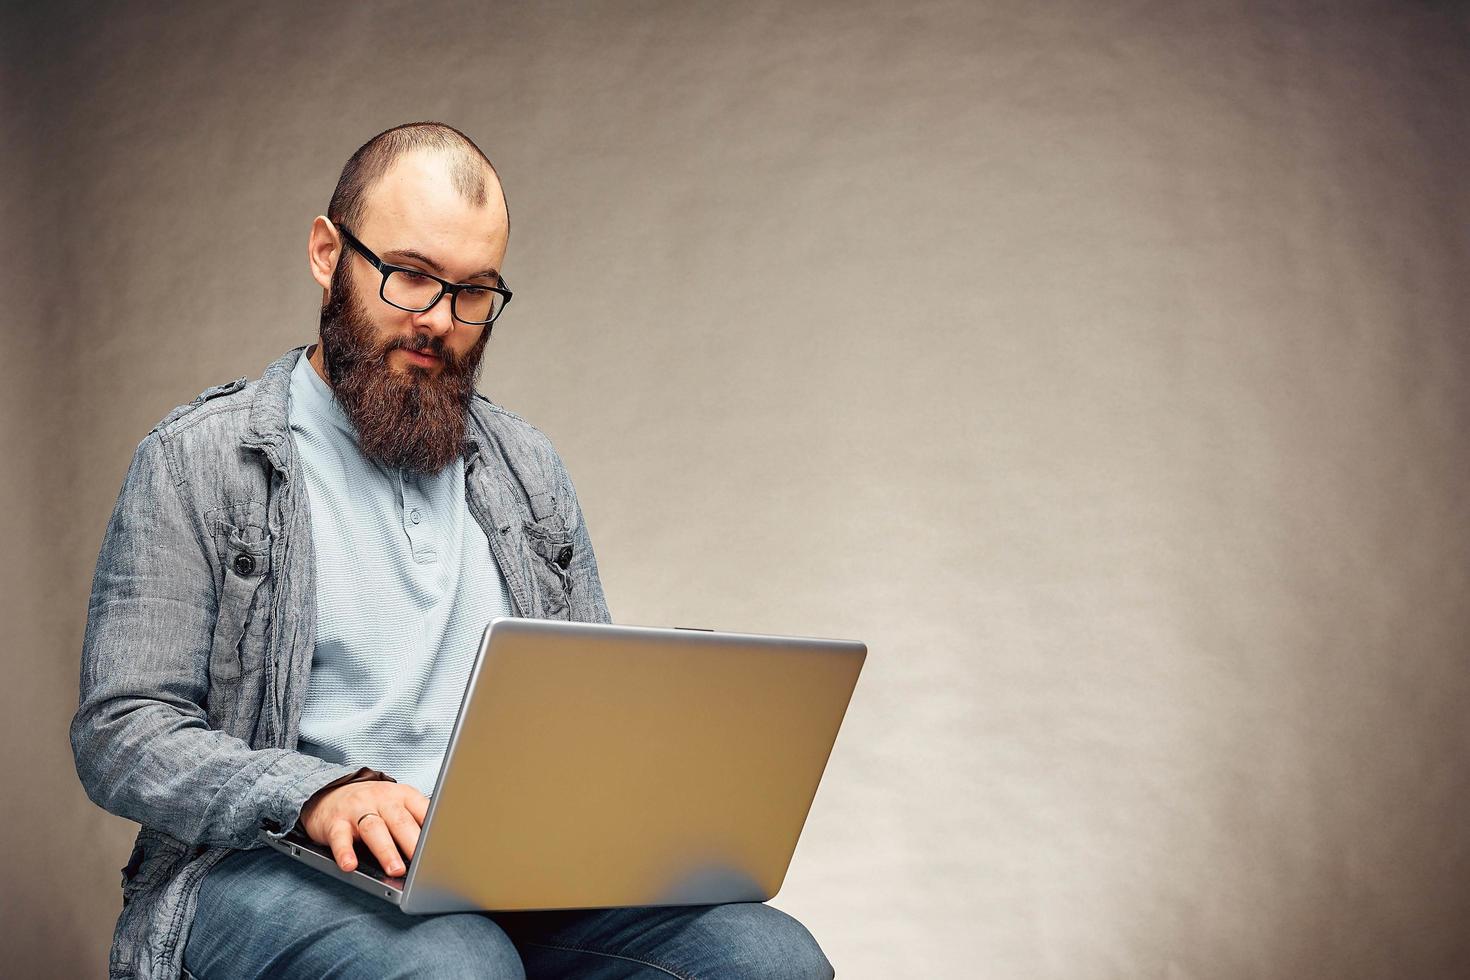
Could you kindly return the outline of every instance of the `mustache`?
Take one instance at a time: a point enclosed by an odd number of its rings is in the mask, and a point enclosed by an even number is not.
[[[413,352],[427,354],[448,360],[447,352],[441,340],[421,334],[411,338],[395,338],[387,342],[381,350],[384,355],[396,349],[403,349]]]
[[[397,349],[434,356],[440,360],[441,377],[446,378],[465,374],[477,360],[472,351],[457,353],[450,349],[443,338],[422,334],[417,334],[407,337],[396,337],[382,343],[371,359],[384,366],[391,352]]]

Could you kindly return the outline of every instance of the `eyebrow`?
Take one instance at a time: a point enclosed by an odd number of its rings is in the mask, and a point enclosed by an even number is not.
[[[400,256],[417,261],[427,266],[440,276],[447,279],[445,269],[433,259],[414,249],[408,248],[390,250],[384,253],[384,257]],[[499,278],[498,270],[492,267],[467,277],[465,281],[483,278]]]

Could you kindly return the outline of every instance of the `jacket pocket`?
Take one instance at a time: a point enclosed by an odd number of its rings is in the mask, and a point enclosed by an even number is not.
[[[570,530],[552,528],[532,520],[523,520],[524,534],[532,553],[532,574],[539,596],[541,617],[553,619],[568,619],[570,615],[570,602],[571,580],[568,570],[574,554],[573,534]]]
[[[260,588],[269,576],[271,536],[255,527],[239,528],[221,521],[223,567],[217,619],[213,634],[209,668],[208,720],[212,727],[249,739],[249,732],[235,731],[240,720],[244,686],[260,678],[253,677],[263,668],[270,591]]]

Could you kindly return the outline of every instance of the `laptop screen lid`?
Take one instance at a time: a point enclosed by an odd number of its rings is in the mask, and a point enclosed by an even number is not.
[[[782,883],[866,655],[862,642],[498,617],[487,626],[403,891],[403,911],[518,910],[763,901],[775,896]]]

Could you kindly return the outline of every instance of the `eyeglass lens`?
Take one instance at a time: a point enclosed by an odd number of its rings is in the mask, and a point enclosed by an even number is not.
[[[404,309],[417,312],[427,309],[439,299],[442,289],[440,284],[427,276],[395,270],[388,275],[383,285],[383,299]],[[488,322],[497,316],[503,303],[503,295],[491,289],[465,288],[452,295],[454,317],[469,322]]]

